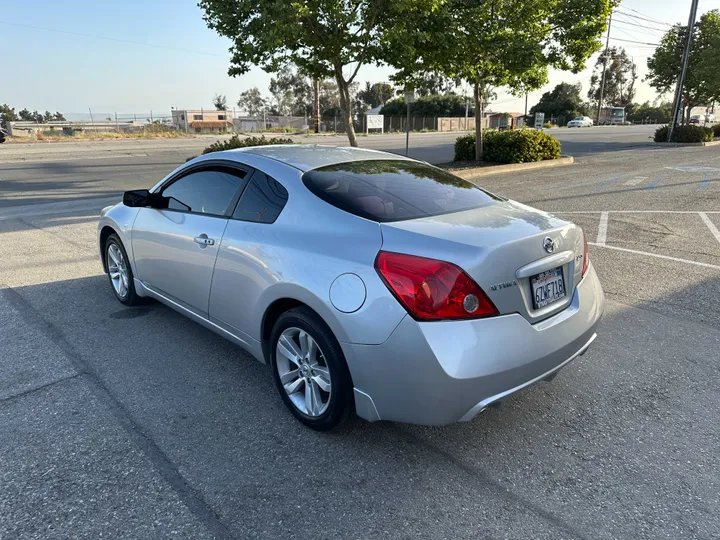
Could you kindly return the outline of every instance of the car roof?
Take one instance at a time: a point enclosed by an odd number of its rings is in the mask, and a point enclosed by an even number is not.
[[[350,147],[339,147],[310,144],[289,144],[285,145],[272,145],[251,147],[223,152],[223,157],[232,159],[232,153],[250,153],[287,164],[304,172],[324,166],[353,161],[380,160],[390,159],[395,160],[403,160],[408,158],[395,154],[375,150]]]

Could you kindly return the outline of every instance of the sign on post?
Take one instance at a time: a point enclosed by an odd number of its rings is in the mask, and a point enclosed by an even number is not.
[[[410,155],[409,154],[409,144],[410,122],[410,106],[414,101],[415,95],[413,90],[406,90],[405,95],[405,100],[407,108],[406,133],[406,156]]]
[[[544,113],[540,112],[536,112],[535,115],[535,123],[534,125],[535,129],[541,130],[543,128],[544,122]]]
[[[383,133],[384,127],[384,115],[372,115],[368,114],[366,117],[366,133],[371,129],[378,129]]]

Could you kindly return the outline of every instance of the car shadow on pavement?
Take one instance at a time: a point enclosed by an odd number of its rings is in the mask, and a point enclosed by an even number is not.
[[[318,433],[301,426],[284,407],[273,385],[269,370],[236,346],[158,303],[128,309],[116,302],[104,275],[1,290],[0,294],[27,335],[48,340],[59,348],[54,361],[67,363],[75,378],[62,371],[55,382],[39,381],[47,400],[36,410],[53,411],[53,394],[81,381],[90,388],[99,411],[108,411],[154,465],[160,480],[171,486],[199,522],[220,537],[368,538],[385,537],[428,538],[709,538],[720,526],[717,512],[718,428],[718,363],[709,359],[708,350],[717,350],[720,331],[692,321],[674,320],[656,311],[609,301],[600,336],[588,353],[568,365],[551,383],[538,383],[469,422],[442,427],[422,427],[383,422],[372,424],[355,419],[332,433]],[[0,490],[0,507],[13,509],[13,519],[23,519],[24,532],[42,535],[49,525],[61,526],[65,518],[60,500],[88,496],[67,487],[78,479],[62,476],[70,460],[85,460],[85,471],[109,470],[110,482],[128,472],[114,464],[119,455],[102,455],[60,447],[41,459],[47,477],[28,472]],[[29,398],[33,391],[25,378],[17,393],[0,401],[0,408]],[[77,437],[90,449],[103,436],[86,425]],[[45,497],[35,504],[16,508],[27,490],[42,490]],[[93,521],[74,523],[75,534],[93,536]],[[41,354],[49,344],[29,338],[25,345]],[[111,503],[135,511],[133,497]],[[14,444],[32,445],[15,431],[9,440]],[[664,300],[675,302],[690,291],[680,290]],[[71,415],[58,400],[54,414]],[[22,461],[6,464],[23,471]]]

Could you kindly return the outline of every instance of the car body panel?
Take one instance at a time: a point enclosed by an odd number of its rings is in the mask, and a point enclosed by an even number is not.
[[[383,419],[425,424],[442,424],[471,418],[488,403],[562,367],[593,340],[603,308],[603,293],[592,265],[584,278],[581,274],[583,259],[583,233],[578,226],[512,201],[497,201],[472,210],[412,220],[378,223],[341,210],[316,197],[302,182],[302,172],[315,167],[356,160],[403,159],[396,155],[357,149],[280,145],[219,152],[197,157],[166,176],[151,191],[156,192],[176,174],[204,162],[231,162],[262,171],[282,184],[288,193],[286,205],[274,223],[259,223],[147,208],[126,208],[122,203],[103,210],[98,227],[99,239],[109,227],[118,234],[128,253],[138,295],[153,297],[246,349],[261,362],[266,359],[263,343],[263,320],[274,302],[290,300],[308,305],[325,321],[341,345],[353,380],[356,412],[370,421]],[[500,316],[476,320],[418,322],[400,305],[379,276],[373,264],[380,249],[445,260],[458,265],[481,286],[501,312]],[[533,310],[528,279],[552,264],[563,268],[568,296],[540,310]],[[366,290],[359,309],[340,311],[329,298],[333,282],[347,274],[359,278]],[[197,246],[192,239],[203,232],[215,240],[212,252]],[[552,254],[545,251],[544,240],[549,236],[556,242]]]
[[[307,303],[324,318],[340,341],[371,344],[384,342],[406,313],[389,293],[374,269],[373,262],[382,244],[380,226],[376,223],[356,217],[328,205],[309,192],[300,181],[300,171],[288,172],[282,182],[288,192],[288,201],[276,222],[271,225],[230,220],[221,245],[215,269],[209,309],[211,317],[240,330],[255,339],[261,340],[261,325],[266,308],[278,299],[289,298]],[[353,313],[344,313],[334,308],[330,299],[330,289],[334,280],[347,272],[361,277],[366,289],[366,299],[361,308]]]
[[[364,396],[363,408],[369,418],[433,425],[440,425],[471,419],[469,411],[480,412],[476,405],[543,375],[551,373],[583,348],[594,336],[604,308],[604,297],[592,264],[588,273],[576,289],[571,304],[567,309],[540,323],[533,325],[517,314],[479,320],[420,323],[407,316],[384,344],[374,346],[344,344],[343,348],[352,373],[355,386]]]
[[[208,303],[214,267],[220,244],[228,222],[227,218],[150,208],[141,208],[134,222],[132,236],[133,257],[137,276],[146,285],[203,314],[208,314]],[[213,241],[213,245],[203,245],[196,243],[194,239],[204,236]]]
[[[583,250],[583,235],[579,227],[548,214],[511,201],[494,203],[477,209],[426,218],[382,224],[384,250],[411,254],[448,261],[461,267],[480,285],[502,314],[519,313],[533,323],[569,306],[575,284],[581,277]],[[517,272],[532,263],[538,273],[559,266],[563,269],[567,294],[565,298],[544,308],[534,309],[530,292],[530,275]],[[543,247],[545,237],[550,237],[555,243],[554,253],[548,253]],[[569,251],[573,255],[560,264],[551,255]]]

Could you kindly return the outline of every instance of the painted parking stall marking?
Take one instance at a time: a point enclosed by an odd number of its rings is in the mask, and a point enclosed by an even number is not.
[[[588,215],[583,229],[593,231],[591,215],[596,215],[597,233],[595,242],[588,241],[589,245],[630,254],[675,262],[688,265],[720,270],[720,231],[710,216],[720,218],[720,211],[662,210],[589,210],[587,211],[562,211],[553,213],[565,216],[572,220],[572,216]],[[678,236],[690,242],[689,246],[682,245],[679,254],[696,253],[695,257],[674,255],[672,246]],[[648,216],[648,221],[642,219],[616,220],[609,235],[609,224],[613,216],[634,216]],[[635,249],[634,245],[654,235],[657,240],[647,243],[647,249]],[[669,216],[664,220],[662,216]]]

